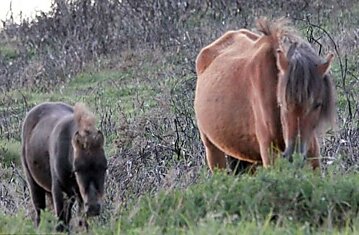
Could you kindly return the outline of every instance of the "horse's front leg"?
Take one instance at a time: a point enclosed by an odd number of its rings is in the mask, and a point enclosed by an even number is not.
[[[66,224],[70,224],[70,222],[72,215],[71,217],[71,212],[73,205],[74,204],[76,199],[75,200],[75,195],[69,195],[69,199],[66,205]]]
[[[76,225],[80,228],[84,228],[86,232],[88,229],[88,225],[86,215],[82,212],[84,212],[84,205],[83,200],[79,191],[77,191],[76,195],[76,199],[78,204],[78,208],[77,215],[79,218],[77,222],[78,224]]]
[[[258,124],[256,128],[256,134],[259,145],[259,148],[263,166],[266,168],[267,168],[272,164],[271,157],[271,146],[273,139],[265,125],[261,124]]]
[[[269,145],[265,144],[267,143],[264,143],[260,144],[260,152],[263,166],[266,168],[268,168],[270,166],[271,162],[270,160]]]
[[[317,137],[315,136],[314,135],[311,141],[310,147],[308,151],[308,159],[310,162],[312,166],[313,170],[318,170],[320,173],[320,149]]]
[[[78,209],[78,213],[77,211],[78,216],[82,216],[83,215],[84,207],[83,209],[84,205],[83,200],[81,196],[82,195],[78,195],[77,197]]]

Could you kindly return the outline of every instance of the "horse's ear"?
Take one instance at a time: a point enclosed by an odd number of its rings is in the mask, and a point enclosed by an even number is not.
[[[103,133],[99,130],[98,131],[96,134],[95,139],[98,146],[103,147],[104,143],[104,137]]]
[[[288,61],[284,53],[281,49],[277,49],[276,60],[277,66],[280,71],[280,73],[284,74],[285,72],[288,68]]]
[[[329,72],[332,61],[334,57],[334,54],[333,53],[329,53],[327,57],[326,62],[323,63],[318,65],[317,68],[318,74],[321,76],[323,76]]]
[[[73,147],[77,149],[85,149],[86,147],[86,141],[84,137],[80,135],[79,131],[76,131],[72,139]]]

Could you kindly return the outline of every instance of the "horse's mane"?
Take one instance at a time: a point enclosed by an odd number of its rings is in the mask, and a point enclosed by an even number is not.
[[[87,108],[85,104],[81,103],[76,103],[74,107],[74,117],[76,124],[77,124],[80,135],[85,135],[89,133],[92,133],[96,131],[96,126],[95,128],[96,123],[96,119],[94,114]]]
[[[265,18],[257,19],[257,29],[265,35],[269,37],[273,45],[274,54],[279,49],[284,51],[288,60],[288,75],[281,79],[285,79],[282,89],[285,89],[282,100],[285,103],[294,103],[301,104],[305,103],[310,104],[319,93],[320,89],[324,90],[322,98],[323,105],[321,115],[321,119],[333,124],[335,119],[334,93],[332,84],[328,74],[324,74],[324,77],[318,77],[316,70],[317,65],[323,63],[323,61],[308,42],[301,38],[297,30],[290,26],[290,21],[284,18],[280,18],[271,22]]]
[[[257,30],[261,32],[266,36],[270,37],[273,44],[273,46],[274,50],[275,50],[281,47],[286,49],[290,46],[287,45],[290,44],[297,42],[303,42],[303,41],[299,35],[298,31],[293,27],[291,25],[291,21],[284,17],[271,21],[264,17],[257,20],[256,23]]]

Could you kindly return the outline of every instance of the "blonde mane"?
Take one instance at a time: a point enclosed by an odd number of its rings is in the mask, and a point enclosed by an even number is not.
[[[77,123],[80,135],[84,136],[84,135],[95,132],[96,130],[96,119],[94,114],[89,110],[85,104],[81,103],[76,103],[74,107],[74,118],[76,123]]]

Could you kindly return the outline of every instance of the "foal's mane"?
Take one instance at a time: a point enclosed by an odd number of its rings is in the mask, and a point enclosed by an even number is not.
[[[96,119],[94,114],[87,108],[85,104],[81,103],[76,103],[74,107],[74,117],[75,121],[78,126],[78,130],[80,135],[84,136],[88,134],[96,132]]]

